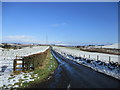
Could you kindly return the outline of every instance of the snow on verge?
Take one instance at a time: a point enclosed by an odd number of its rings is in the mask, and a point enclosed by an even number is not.
[[[79,55],[79,53],[74,51],[75,50],[71,50],[71,53],[70,50],[67,49],[62,47],[63,48],[59,47],[53,47],[54,50],[66,58],[67,58],[78,63],[91,68],[96,71],[106,74],[120,80],[120,63],[119,65],[117,61],[116,63],[114,62],[107,62],[104,60],[99,60],[93,59],[86,57],[86,58],[83,56]]]

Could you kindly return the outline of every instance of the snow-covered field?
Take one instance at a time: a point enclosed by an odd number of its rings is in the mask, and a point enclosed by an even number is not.
[[[27,56],[38,53],[43,52],[49,48],[48,46],[35,46],[31,48],[29,47],[27,47],[20,49],[13,50],[13,49],[8,50],[0,48],[0,87],[2,87],[6,85],[8,85],[8,83],[12,84],[16,83],[17,79],[13,80],[15,81],[11,81],[8,79],[12,77],[9,75],[11,75],[13,71],[13,60],[16,59],[16,55],[18,59],[23,57],[26,56]],[[19,76],[15,76],[18,77],[18,80],[20,75],[17,75]]]
[[[120,49],[120,43],[114,43],[116,44],[102,46],[102,48],[109,48],[116,49]]]
[[[33,72],[25,73],[21,72],[21,73],[17,75],[9,74],[5,73],[7,74],[1,74],[0,77],[0,90],[2,87],[2,89],[6,88],[4,89],[9,88],[16,88],[22,86],[22,85],[30,82],[36,80],[34,79],[38,79],[41,77],[38,77],[38,74],[34,74]]]
[[[103,73],[114,77],[120,80],[120,64],[119,60],[120,56],[118,55],[114,55],[101,53],[97,53],[82,51],[76,49],[72,49],[64,47],[53,47],[54,50],[63,56],[80,64],[84,65],[93,69],[96,71],[102,72]],[[99,56],[99,58],[97,61],[97,56]],[[109,63],[109,57],[111,58]],[[117,63],[116,65],[114,64]]]
[[[72,49],[64,47],[53,47],[54,49],[55,50],[59,52],[61,52],[69,54],[73,56],[80,57],[85,58],[83,57],[90,59],[97,60],[98,57],[98,60],[108,63],[109,63],[109,59],[110,57],[110,61],[116,62],[120,64],[120,55],[115,55],[109,54],[99,53],[91,52],[83,51],[75,49]]]

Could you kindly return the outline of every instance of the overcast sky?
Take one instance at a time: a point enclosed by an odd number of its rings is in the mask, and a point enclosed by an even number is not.
[[[48,42],[51,43],[75,44],[83,44],[81,43],[90,44],[103,44],[116,43],[118,40],[118,3],[116,2],[83,2],[73,2],[65,2],[58,3],[52,2],[35,2],[37,3],[31,2],[17,2],[19,3],[11,2],[13,3],[4,2],[2,5],[2,20],[3,18],[2,25],[3,29],[2,27],[3,33],[2,31],[3,37],[3,42],[24,42],[35,43],[33,42],[40,43],[46,43],[46,37],[48,38]]]

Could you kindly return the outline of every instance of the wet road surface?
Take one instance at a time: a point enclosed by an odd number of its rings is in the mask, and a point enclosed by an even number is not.
[[[52,76],[53,77],[49,79],[49,80],[35,86],[38,88],[120,88],[120,80],[118,80],[114,78],[101,73],[95,71],[89,68],[82,65],[76,63],[63,57],[58,53],[52,50],[53,51],[51,51],[53,55],[59,63],[59,66],[58,67]]]

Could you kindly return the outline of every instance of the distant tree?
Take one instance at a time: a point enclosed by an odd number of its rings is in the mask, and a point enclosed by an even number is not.
[[[6,42],[2,47],[2,48],[9,49],[13,46],[7,44]]]

